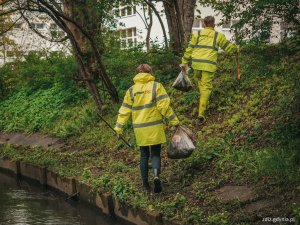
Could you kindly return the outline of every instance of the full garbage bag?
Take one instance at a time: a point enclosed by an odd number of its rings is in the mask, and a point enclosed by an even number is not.
[[[193,141],[195,140],[193,134],[189,129],[182,126],[178,126],[172,138],[167,151],[167,156],[172,159],[177,159],[186,158],[190,156],[194,150],[195,148]]]
[[[188,71],[182,70],[181,71],[178,76],[174,82],[172,86],[173,87],[178,90],[185,91],[185,92],[191,90],[192,88],[192,83],[188,77],[187,72],[189,71],[187,70]]]

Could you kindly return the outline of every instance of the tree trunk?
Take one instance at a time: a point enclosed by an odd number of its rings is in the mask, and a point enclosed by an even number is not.
[[[102,60],[101,54],[97,46],[102,46],[101,43],[95,41],[98,33],[100,29],[100,25],[97,19],[99,16],[95,7],[92,7],[96,4],[97,0],[80,1],[68,0],[63,1],[64,10],[64,14],[73,20],[83,28],[85,32],[73,23],[69,21],[65,20],[66,25],[68,29],[73,36],[71,42],[75,51],[75,55],[78,62],[80,66],[80,70],[84,80],[85,80],[90,91],[96,103],[98,109],[101,114],[102,110],[102,101],[98,89],[96,85],[96,80],[100,78],[114,101],[118,102],[118,94],[114,86],[108,76],[104,67]]]
[[[152,11],[150,7],[149,6],[147,7],[148,11],[149,21],[147,29],[146,42],[146,48],[148,52],[150,49],[150,36],[153,23]]]
[[[176,12],[174,1],[176,1],[176,0],[172,1],[170,1],[168,2],[164,1],[163,3],[169,31],[170,43],[170,45],[175,54],[179,54],[181,52],[182,40],[182,32],[180,32],[179,24],[178,23],[179,19],[178,18],[177,19],[178,15]]]
[[[3,63],[6,64],[6,45],[4,35],[2,36],[3,44]]]
[[[194,11],[196,4],[196,0],[171,0],[165,1],[163,3],[169,30],[170,40],[171,46],[175,54],[180,54],[183,50],[183,44],[189,40],[190,34],[192,29],[192,25],[194,20]]]
[[[158,11],[155,7],[155,6],[152,2],[151,0],[150,1],[146,0],[143,1],[152,9],[154,13],[157,17],[161,26],[163,33],[164,38],[164,42],[165,46],[164,46],[167,51],[168,48],[168,40],[167,35],[164,24],[163,23],[162,19]]]
[[[183,22],[183,37],[184,42],[188,42],[190,38],[190,35],[192,31],[192,28],[194,20],[194,15],[196,4],[196,0],[178,0],[179,9],[182,9],[180,15],[181,15],[181,19]]]

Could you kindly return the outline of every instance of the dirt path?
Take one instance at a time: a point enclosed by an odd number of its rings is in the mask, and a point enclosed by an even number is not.
[[[47,135],[39,133],[28,134],[24,133],[8,133],[0,132],[0,142],[4,143],[8,143],[20,145],[29,145],[32,147],[38,147],[36,146],[44,147],[61,148],[65,146],[63,142],[59,139],[51,137]]]

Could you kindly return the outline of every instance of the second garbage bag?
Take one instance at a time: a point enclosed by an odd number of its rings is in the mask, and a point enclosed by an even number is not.
[[[168,157],[172,159],[177,159],[186,158],[190,156],[194,150],[195,149],[194,142],[193,144],[194,139],[193,134],[189,129],[182,126],[178,126],[173,136],[168,148],[167,153]]]
[[[174,82],[172,86],[173,87],[178,90],[184,91],[188,91],[192,89],[192,83],[188,77],[187,72],[189,71],[187,70],[188,71],[181,70],[181,71],[178,76]]]

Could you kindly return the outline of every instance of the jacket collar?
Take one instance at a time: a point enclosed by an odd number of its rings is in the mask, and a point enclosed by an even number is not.
[[[214,28],[212,27],[206,27],[203,29],[214,30]]]
[[[134,83],[146,83],[150,81],[154,81],[155,79],[155,77],[149,73],[138,73],[133,79]]]

